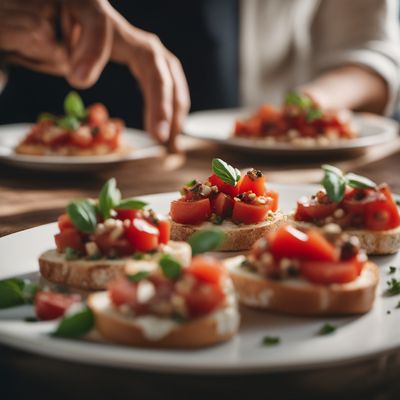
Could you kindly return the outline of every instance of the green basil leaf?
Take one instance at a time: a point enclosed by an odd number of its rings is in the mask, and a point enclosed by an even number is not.
[[[146,205],[147,207],[147,203],[133,198],[128,198],[120,201],[118,205],[114,208],[123,209],[133,209],[137,210],[138,209],[143,209]]]
[[[24,299],[22,295],[23,281],[15,278],[10,278],[12,279],[8,279],[0,281],[0,309],[12,307],[24,304]]]
[[[134,274],[128,275],[128,280],[132,281],[133,282],[139,282],[139,281],[147,278],[150,274],[150,272],[148,271],[140,271]]]
[[[31,303],[38,289],[38,285],[26,279],[24,280],[16,278],[13,278],[0,281],[0,308],[7,308],[16,306],[21,305],[25,303]]]
[[[232,186],[236,186],[237,183],[240,179],[241,175],[238,169],[233,167],[221,159],[216,158],[212,160],[212,169],[215,174],[224,182]]]
[[[86,233],[90,233],[94,232],[97,224],[96,209],[92,203],[87,200],[77,200],[69,204],[67,208],[67,212],[72,222],[79,231]]]
[[[203,253],[217,249],[225,239],[225,235],[223,231],[215,229],[213,230],[202,230],[195,233],[189,238],[188,242],[192,249],[192,254],[194,255],[198,254]]]
[[[47,112],[42,112],[44,113],[40,113],[37,119],[38,122],[47,121],[52,121],[56,120],[56,116],[52,114]]]
[[[319,109],[314,107],[312,108],[311,108],[307,111],[306,118],[308,122],[311,122],[322,117],[323,116],[323,112]]]
[[[99,202],[98,206],[101,213],[105,219],[109,218],[111,214],[111,210],[119,204],[121,199],[121,194],[119,190],[116,186],[116,182],[115,178],[111,178],[106,182],[101,190],[99,197]]]
[[[328,165],[323,165],[322,167],[325,173],[321,183],[325,189],[328,196],[331,200],[335,202],[339,202],[343,199],[345,191],[346,185],[346,181],[342,174],[340,170],[335,167]]]
[[[71,314],[67,314],[60,322],[52,336],[61,337],[73,338],[80,337],[87,333],[94,327],[95,323],[94,315],[93,314],[89,307],[85,306],[78,311]]]
[[[284,103],[290,105],[294,105],[298,107],[303,110],[306,110],[312,107],[313,107],[313,103],[311,99],[308,96],[302,95],[294,91],[292,91],[287,94],[285,98]]]
[[[353,173],[349,173],[345,175],[346,183],[351,187],[357,189],[375,189],[377,185],[371,180],[367,178]]]
[[[71,130],[75,130],[79,128],[80,124],[79,120],[76,117],[67,115],[57,120],[57,125],[65,129]]]
[[[67,116],[74,117],[78,119],[79,120],[83,120],[86,116],[86,110],[83,102],[81,98],[78,93],[72,91],[65,97],[64,104],[64,111],[66,115]]]
[[[66,260],[77,260],[79,257],[79,252],[76,250],[70,247],[66,247],[68,248],[65,248],[64,252]]]
[[[174,279],[179,278],[182,272],[182,267],[179,262],[177,262],[171,255],[165,254],[159,261],[159,263],[163,272],[166,277],[170,279]]]

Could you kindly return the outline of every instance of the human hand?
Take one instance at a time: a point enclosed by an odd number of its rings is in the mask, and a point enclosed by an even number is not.
[[[67,78],[73,86],[85,88],[96,82],[109,59],[126,65],[139,82],[145,101],[145,113],[144,117],[145,129],[161,142],[166,144],[175,151],[175,137],[181,131],[182,125],[190,106],[189,92],[185,76],[179,60],[169,51],[165,47],[155,35],[136,28],[130,24],[105,0],[70,0],[62,3],[61,18],[63,36],[67,42],[70,56],[71,68]]]
[[[33,70],[46,73],[65,76],[69,73],[69,68],[68,55],[65,46],[57,41],[55,27],[55,21],[57,17],[57,11],[59,2],[56,0],[2,0],[0,3],[0,54],[3,62],[18,64]]]

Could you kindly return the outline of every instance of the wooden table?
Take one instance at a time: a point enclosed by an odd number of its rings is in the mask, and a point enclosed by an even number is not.
[[[184,147],[190,149],[185,155],[171,155],[163,159],[153,159],[120,165],[112,170],[94,173],[48,173],[22,170],[0,165],[0,236],[30,227],[54,221],[71,198],[95,197],[104,181],[112,176],[116,177],[124,196],[134,196],[160,192],[176,191],[182,183],[197,177],[206,178],[210,172],[210,160],[214,157],[220,157],[240,168],[255,167],[265,171],[268,181],[291,183],[317,182],[320,178],[319,164],[328,161],[346,170],[367,175],[378,182],[387,181],[395,191],[400,192],[400,139],[394,144],[375,148],[365,154],[351,159],[331,160],[305,160],[279,159],[229,151],[215,146],[186,140],[182,138]],[[45,391],[59,398],[68,398],[77,393],[78,385],[82,398],[91,394],[99,398],[114,395],[116,386],[121,394],[127,391],[138,398],[166,398],[192,394],[189,398],[197,398],[228,393],[234,398],[244,398],[250,389],[254,393],[259,390],[279,394],[281,398],[295,396],[299,398],[329,398],[328,394],[339,395],[346,386],[346,393],[365,398],[377,398],[382,399],[399,398],[400,386],[398,379],[400,360],[398,352],[393,352],[373,358],[334,368],[279,374],[234,377],[181,376],[136,372],[80,365],[37,356],[0,346],[0,382],[5,381],[10,394],[17,394],[17,398],[28,395],[33,390]]]

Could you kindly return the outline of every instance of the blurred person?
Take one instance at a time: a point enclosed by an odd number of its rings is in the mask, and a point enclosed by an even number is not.
[[[110,2],[133,26],[129,24],[104,0],[72,0],[61,3],[78,11],[75,16],[82,26],[96,14],[96,27],[101,27],[102,34],[94,33],[86,35],[85,45],[73,47],[77,29],[71,29],[67,19],[61,18],[62,42],[54,42],[62,49],[54,48],[50,64],[58,57],[66,57],[71,69],[61,74],[74,86],[85,87],[93,83],[104,72],[95,85],[82,93],[86,101],[103,101],[110,109],[112,114],[126,119],[129,126],[139,126],[142,107],[137,88],[127,81],[126,71],[116,64],[105,65],[108,60],[126,64],[134,74],[138,75],[131,63],[141,57],[131,37],[146,38],[138,41],[145,50],[149,31],[160,37],[165,46],[157,43],[160,56],[168,66],[166,46],[180,59],[188,79],[193,111],[200,109],[255,105],[265,102],[280,103],[287,91],[295,88],[309,95],[324,108],[342,108],[391,114],[398,98],[400,57],[397,0],[299,0],[293,1],[271,0],[199,0],[191,3],[183,0],[132,2],[114,1]],[[9,83],[0,99],[0,122],[16,122],[26,115],[31,119],[41,111],[55,112],[54,100],[64,96],[68,86],[62,80],[10,66]],[[88,51],[92,54],[91,47],[98,48],[97,59],[82,82],[78,60]],[[96,46],[94,38],[109,44],[108,29],[113,32],[112,46]],[[183,74],[179,73],[170,79],[178,87]],[[33,66],[13,59],[14,64]],[[124,45],[117,47],[115,41]],[[76,51],[71,53],[71,45]],[[4,50],[1,39],[0,48]]]

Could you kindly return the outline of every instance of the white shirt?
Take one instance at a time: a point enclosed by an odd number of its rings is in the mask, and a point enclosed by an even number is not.
[[[241,0],[240,73],[241,100],[243,105],[255,106],[264,102],[280,104],[285,93],[292,88],[310,81],[325,70],[347,64],[360,64],[373,70],[387,82],[389,90],[389,99],[386,109],[386,114],[392,113],[398,98],[400,82],[400,38],[398,18],[398,4],[396,0]]]

